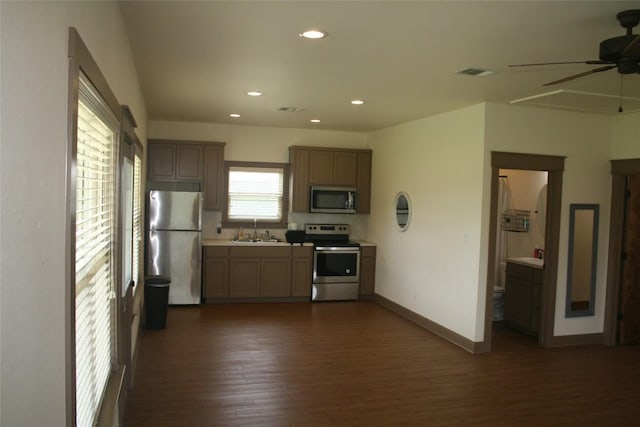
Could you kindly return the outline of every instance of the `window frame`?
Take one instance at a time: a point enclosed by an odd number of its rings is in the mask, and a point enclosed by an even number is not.
[[[88,49],[74,27],[69,27],[68,51],[69,63],[68,102],[68,128],[66,186],[67,190],[66,205],[67,212],[66,225],[65,256],[67,261],[65,265],[65,274],[67,278],[66,297],[67,302],[65,313],[67,327],[65,344],[66,352],[66,384],[65,388],[66,402],[66,417],[67,425],[76,425],[77,410],[76,387],[76,272],[75,268],[76,258],[76,204],[77,138],[80,76],[81,72],[86,76],[116,120],[121,124],[121,114],[120,105]],[[124,369],[117,362],[115,353],[119,344],[120,337],[116,336],[112,344],[111,371],[95,422],[99,425],[113,425],[113,410],[116,406],[124,373]],[[119,286],[115,284],[114,289],[116,296],[112,301],[111,320],[113,333],[117,333],[117,314],[120,310]],[[114,236],[113,248],[114,278],[120,277],[120,259],[121,249],[119,240]],[[116,177],[114,188],[115,205],[114,220],[117,224],[119,184]],[[116,133],[116,154],[120,141],[118,131]],[[119,170],[113,172],[118,174]]]
[[[225,228],[238,228],[243,227],[252,228],[256,226],[263,229],[287,229],[289,210],[289,186],[290,179],[288,163],[265,162],[224,161],[224,196],[222,218],[222,226]],[[228,214],[229,192],[229,171],[233,167],[264,169],[268,168],[275,169],[282,169],[283,173],[282,215],[281,221],[257,221],[254,225],[254,221],[248,220],[244,221],[238,220],[230,220]]]

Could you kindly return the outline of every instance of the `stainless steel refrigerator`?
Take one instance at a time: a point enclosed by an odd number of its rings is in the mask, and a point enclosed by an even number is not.
[[[146,275],[165,275],[171,278],[169,297],[169,305],[196,304],[201,304],[201,266],[202,260],[201,237],[201,224],[202,192],[157,191],[153,190],[148,193],[148,222]]]

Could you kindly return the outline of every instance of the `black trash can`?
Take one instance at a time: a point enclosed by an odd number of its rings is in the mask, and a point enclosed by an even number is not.
[[[145,325],[146,329],[152,329],[157,330],[166,328],[167,309],[168,305],[169,290],[171,279],[167,276],[155,275],[145,276],[145,310],[146,314],[145,321]]]

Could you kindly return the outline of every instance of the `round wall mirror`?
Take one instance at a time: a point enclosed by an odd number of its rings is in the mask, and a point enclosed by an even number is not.
[[[411,204],[409,196],[406,192],[399,192],[396,196],[394,202],[395,217],[397,226],[400,231],[405,231],[409,225],[411,217]]]

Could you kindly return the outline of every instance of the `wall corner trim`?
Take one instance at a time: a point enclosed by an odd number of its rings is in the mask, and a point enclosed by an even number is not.
[[[376,293],[373,298],[376,303],[408,320],[450,342],[473,354],[487,352],[483,342],[474,342],[412,311]]]

